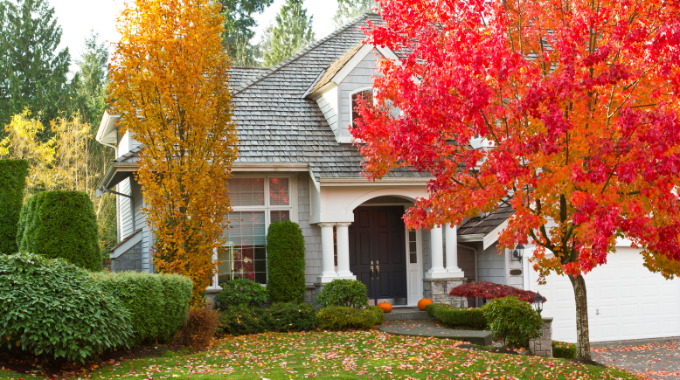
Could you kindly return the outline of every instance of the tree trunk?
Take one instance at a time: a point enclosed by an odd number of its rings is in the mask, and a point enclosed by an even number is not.
[[[577,340],[577,353],[576,358],[582,360],[591,360],[589,336],[588,311],[586,284],[582,274],[576,277],[568,276],[574,289],[576,308]]]

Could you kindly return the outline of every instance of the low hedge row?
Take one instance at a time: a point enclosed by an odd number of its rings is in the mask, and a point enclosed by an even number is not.
[[[135,335],[132,342],[134,346],[157,340],[166,342],[170,340],[186,320],[187,312],[192,294],[193,285],[189,278],[178,275],[129,272],[111,273],[99,272],[90,275],[97,282],[104,291],[120,300],[125,307],[130,311],[132,324]]]
[[[565,342],[557,341],[552,341],[553,357],[558,358],[572,359],[576,358],[577,349],[575,344]]]
[[[436,319],[446,325],[454,327],[464,327],[476,329],[488,329],[488,321],[484,316],[481,308],[458,309],[446,304],[431,304],[426,307],[426,311],[429,316]]]
[[[341,331],[355,329],[367,329],[380,324],[384,321],[384,312],[379,308],[373,306],[363,309],[349,307],[335,306],[326,307],[317,313],[313,306],[308,303],[276,303],[268,308],[251,307],[246,305],[233,306],[221,313],[218,332],[224,334],[238,335],[255,334],[269,331],[278,332],[301,331],[310,331],[318,329],[332,331]]]

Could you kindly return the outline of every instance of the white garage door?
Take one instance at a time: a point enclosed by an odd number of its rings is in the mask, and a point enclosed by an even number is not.
[[[629,248],[621,248],[614,254],[610,254],[606,265],[596,268],[584,277],[587,285],[590,333],[590,340],[593,342],[680,336],[680,279],[667,281],[660,275],[649,272],[643,265],[643,260],[637,250]],[[537,275],[532,269],[529,273],[528,283],[531,290],[538,291],[548,299],[544,306],[543,317],[553,317],[553,340],[576,342],[575,303],[573,289],[570,282],[566,277],[553,275],[547,278],[547,284],[540,286],[536,284]]]

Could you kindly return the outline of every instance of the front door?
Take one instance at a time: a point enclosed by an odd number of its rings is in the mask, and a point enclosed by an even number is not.
[[[403,206],[367,206],[354,209],[354,221],[349,228],[350,258],[350,269],[367,287],[370,300],[378,299],[385,300],[396,305],[407,303],[407,285],[405,251],[405,228],[402,218],[404,211]]]

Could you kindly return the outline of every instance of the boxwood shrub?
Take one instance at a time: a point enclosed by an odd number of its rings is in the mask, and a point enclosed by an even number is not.
[[[368,302],[367,288],[360,280],[336,279],[324,285],[324,286],[317,298],[317,302],[323,307],[334,306],[345,306],[359,308],[367,306]]]
[[[130,347],[129,343],[133,337],[130,313],[119,300],[101,289],[95,280],[89,276],[87,272],[61,259],[49,259],[38,255],[26,253],[18,253],[11,255],[0,255],[0,342],[9,350],[21,349],[35,355],[44,355],[74,361],[83,362],[107,350]]]
[[[228,308],[229,309],[220,313],[219,324],[217,332],[223,334],[230,334],[235,336],[261,333],[265,331],[265,323],[263,319],[266,311],[259,307],[252,307],[245,305],[239,305]]]
[[[36,194],[27,201],[21,211],[17,236],[18,249],[23,252],[31,252],[49,258],[62,258],[82,268],[94,271],[102,270],[102,261],[99,248],[97,222],[92,203],[87,193],[74,191],[50,191]]]
[[[330,306],[321,309],[317,316],[320,329],[332,331],[343,331],[357,329],[369,329],[384,322],[384,314],[383,310],[375,306],[371,306],[363,309],[341,306]]]
[[[480,308],[459,309],[447,304],[431,304],[426,306],[426,311],[429,316],[434,318],[443,324],[453,327],[469,328],[474,329],[488,329],[488,322]]]
[[[29,166],[27,160],[0,160],[0,254],[12,254],[18,252],[18,247],[16,241],[19,218],[22,206],[24,192],[26,187],[26,179]]]
[[[179,275],[130,272],[110,273],[99,272],[91,275],[102,288],[111,295],[120,299],[125,307],[131,312],[131,320],[135,335],[133,343],[135,345],[157,340],[164,342],[169,341],[179,329],[186,319],[192,292],[193,285],[190,279]]]
[[[518,298],[513,296],[495,299],[484,305],[481,309],[488,322],[495,339],[501,340],[506,348],[528,348],[529,340],[539,337],[544,323],[539,313],[527,302],[523,301]]]
[[[305,245],[302,233],[297,223],[286,221],[281,222],[275,222],[270,225],[268,230],[266,246],[268,266],[268,278],[267,287],[272,303],[283,302],[295,302],[300,303],[304,302],[305,289]]]
[[[558,358],[572,359],[576,358],[577,348],[575,344],[565,342],[557,341],[552,341],[553,357]]]
[[[256,306],[260,306],[268,301],[268,292],[267,288],[258,283],[246,278],[239,278],[227,281],[220,284],[223,290],[215,297],[215,307],[220,310],[226,310],[231,306],[241,305]]]
[[[264,315],[265,329],[271,331],[283,332],[294,331],[310,331],[314,329],[317,323],[317,313],[311,304],[301,303],[294,303],[281,303],[273,304],[270,308],[266,309]]]

